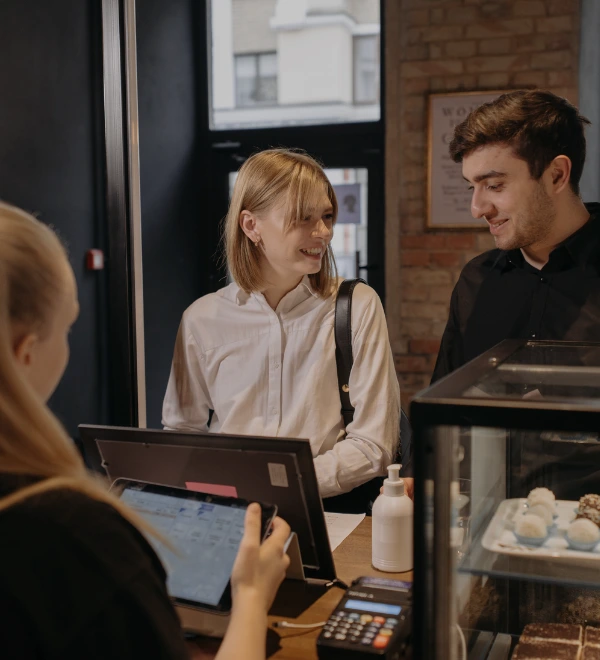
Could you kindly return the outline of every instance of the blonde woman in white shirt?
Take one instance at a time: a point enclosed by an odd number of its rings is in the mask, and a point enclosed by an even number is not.
[[[239,170],[224,228],[226,260],[234,282],[216,292],[201,297],[184,312],[176,342],[172,367],[163,407],[163,425],[172,429],[208,431],[211,409],[210,431],[233,434],[303,438],[310,439],[321,496],[325,498],[345,493],[383,473],[387,465],[393,461],[397,445],[400,398],[383,308],[375,291],[364,283],[355,287],[352,308],[352,348],[354,361],[349,384],[351,401],[355,409],[354,420],[345,428],[341,413],[335,357],[334,308],[339,282],[330,245],[337,214],[335,191],[318,163],[305,153],[275,148],[251,156]]]

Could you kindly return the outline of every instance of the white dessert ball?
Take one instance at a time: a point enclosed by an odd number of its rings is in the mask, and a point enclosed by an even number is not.
[[[586,543],[597,542],[600,538],[600,528],[590,520],[586,519],[577,519],[570,524],[567,531],[569,538],[578,543]]]
[[[555,495],[550,489],[543,487],[531,489],[527,499],[528,506],[533,506],[538,503],[543,502],[547,502],[550,506],[555,507]]]
[[[543,538],[547,536],[547,527],[543,518],[535,514],[526,513],[518,518],[515,525],[515,532],[523,537],[532,538]]]
[[[547,526],[551,526],[553,523],[553,517],[554,511],[547,502],[540,502],[528,508],[528,514],[533,514],[538,516],[542,518]]]

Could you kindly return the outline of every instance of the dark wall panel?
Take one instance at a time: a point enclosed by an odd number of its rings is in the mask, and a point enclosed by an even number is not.
[[[83,0],[3,0],[0,4],[0,90],[0,198],[36,213],[40,219],[56,227],[67,244],[78,284],[81,313],[71,335],[71,360],[62,382],[51,400],[51,406],[73,436],[79,423],[108,423],[109,415],[106,393],[105,326],[100,302],[104,283],[104,272],[87,272],[84,267],[84,255],[87,248],[104,246],[103,225],[99,219],[102,196],[102,176],[97,164],[103,162],[98,138],[102,130],[98,117],[100,70],[97,65],[100,55],[96,11],[99,3]]]

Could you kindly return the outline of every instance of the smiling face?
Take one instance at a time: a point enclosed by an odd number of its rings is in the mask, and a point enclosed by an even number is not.
[[[317,195],[311,213],[296,223],[287,225],[287,203],[281,203],[254,217],[254,221],[251,238],[259,240],[259,245],[255,248],[261,251],[262,265],[266,280],[272,284],[292,282],[300,279],[305,275],[318,273],[321,269],[322,263],[333,234],[334,214],[333,208],[325,188]]]
[[[474,218],[484,218],[488,223],[497,247],[503,250],[535,248],[545,243],[551,235],[555,224],[557,213],[554,203],[548,192],[548,169],[539,180],[532,179],[527,163],[515,156],[511,147],[499,144],[493,144],[478,148],[463,158],[463,176],[469,184],[472,191],[471,211]]]

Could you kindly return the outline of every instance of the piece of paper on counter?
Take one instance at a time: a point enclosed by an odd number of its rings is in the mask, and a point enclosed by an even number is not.
[[[365,518],[365,514],[349,514],[325,512],[325,521],[332,551],[336,549],[342,542],[360,523]]]

